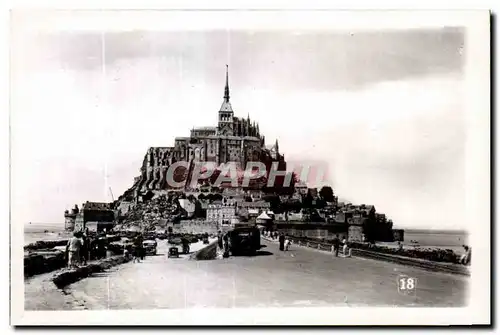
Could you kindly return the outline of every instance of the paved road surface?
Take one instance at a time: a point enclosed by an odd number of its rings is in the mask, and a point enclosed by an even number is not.
[[[159,242],[159,256],[147,258],[142,264],[129,263],[120,266],[108,273],[85,279],[70,286],[67,291],[75,303],[75,307],[86,309],[139,309],[207,307],[230,308],[238,307],[349,306],[425,306],[433,307],[464,306],[467,294],[468,278],[449,274],[431,272],[384,262],[357,258],[336,258],[327,253],[294,246],[288,253],[279,251],[276,244],[266,241],[267,246],[256,257],[231,257],[227,259],[207,261],[194,261],[183,259],[167,259],[167,242]],[[404,274],[418,279],[416,295],[412,296],[399,293],[397,287],[398,276]]]

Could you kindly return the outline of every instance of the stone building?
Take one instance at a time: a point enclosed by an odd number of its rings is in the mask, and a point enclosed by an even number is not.
[[[265,201],[259,200],[261,201],[245,202],[240,202],[236,205],[240,208],[242,208],[248,211],[249,217],[256,217],[263,212],[266,213],[270,210],[270,203]]]
[[[357,217],[352,220],[349,220],[348,231],[348,239],[349,241],[358,242],[364,242],[365,238],[363,231],[363,222],[368,219],[364,218],[359,218]]]
[[[295,191],[298,195],[303,196],[307,195],[308,188],[305,182],[299,181],[299,182],[295,184]]]
[[[168,188],[166,174],[168,167],[173,163],[181,161],[188,162],[191,166],[196,162],[213,162],[218,165],[230,162],[234,162],[244,169],[248,161],[256,161],[263,162],[269,171],[273,162],[278,162],[280,172],[286,170],[286,163],[284,157],[279,151],[278,140],[270,147],[266,147],[265,138],[260,132],[258,123],[251,120],[249,116],[245,118],[236,117],[230,101],[230,96],[228,70],[226,68],[226,80],[223,101],[218,113],[218,125],[214,126],[193,128],[188,137],[176,137],[173,147],[150,147],[145,155],[141,172],[141,176],[136,180],[137,190],[158,189]],[[186,177],[190,172],[179,168],[179,178]]]
[[[75,207],[70,211],[66,210],[64,213],[65,221],[65,230],[69,231],[73,231],[75,228],[77,215],[78,215],[80,211],[77,205],[75,203]]]
[[[236,213],[237,208],[235,204],[218,202],[217,203],[209,204],[207,208],[206,220],[209,222],[213,222],[219,225],[229,225],[237,218]]]
[[[83,204],[81,210],[77,211],[77,207],[75,204],[75,208],[72,213],[75,213],[74,230],[77,231],[84,231],[89,223],[89,227],[94,226],[98,228],[103,227],[102,229],[109,229],[113,227],[115,219],[116,214],[112,207],[112,204],[108,203],[92,202],[87,201],[87,202]]]

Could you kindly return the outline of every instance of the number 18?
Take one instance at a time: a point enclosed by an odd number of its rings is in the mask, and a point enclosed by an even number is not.
[[[417,282],[416,278],[411,277],[401,276],[398,280],[398,289],[401,291],[412,291],[416,289],[416,286]]]

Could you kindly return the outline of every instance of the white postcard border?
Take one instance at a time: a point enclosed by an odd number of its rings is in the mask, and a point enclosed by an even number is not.
[[[394,308],[360,307],[355,309],[342,307],[326,308],[272,308],[219,310],[215,309],[158,310],[104,311],[65,311],[43,312],[24,311],[24,297],[22,269],[23,225],[12,224],[11,256],[12,324],[63,325],[97,324],[135,325],[204,324],[209,325],[252,324],[359,325],[391,325],[424,324],[429,325],[466,324],[490,321],[490,254],[490,171],[489,62],[489,15],[488,11],[436,12],[366,12],[307,12],[293,13],[281,12],[277,15],[264,12],[213,12],[177,12],[171,20],[159,19],[171,13],[138,12],[111,18],[112,12],[103,12],[104,17],[91,18],[88,14],[51,20],[46,16],[24,22],[23,28],[51,30],[62,27],[89,27],[101,29],[153,26],[157,29],[185,29],[184,15],[190,15],[190,29],[225,28],[249,28],[253,25],[260,29],[295,29],[299,27],[306,29],[344,29],[381,28],[422,27],[450,25],[462,25],[467,27],[466,49],[467,53],[466,77],[467,81],[466,97],[467,101],[467,165],[466,169],[467,189],[467,211],[471,229],[471,245],[474,250],[469,305],[463,308]],[[221,26],[221,18],[226,18]]]

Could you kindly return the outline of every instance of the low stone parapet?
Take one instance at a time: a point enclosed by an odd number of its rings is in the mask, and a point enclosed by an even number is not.
[[[431,271],[448,273],[461,275],[470,276],[470,270],[466,266],[450,263],[437,262],[423,259],[408,257],[356,248],[350,248],[352,256],[355,256],[390,262],[410,266],[416,267]],[[305,241],[291,237],[292,242],[296,245],[326,252],[330,252],[333,253],[333,249],[331,244],[311,241]],[[278,243],[278,240],[274,240],[268,237],[264,236],[263,239],[272,242]]]
[[[68,238],[63,240],[42,241],[38,241],[34,243],[30,243],[30,244],[24,246],[24,250],[35,250],[48,249],[52,249],[59,246],[66,246],[68,242]]]
[[[66,246],[68,243],[69,239],[63,239],[61,240],[53,240],[43,241],[43,240],[32,243],[29,244],[24,246],[24,250],[27,251],[32,250],[30,251],[39,250],[53,249],[57,247]],[[117,235],[110,235],[106,237],[108,242],[117,242],[121,240],[121,236]]]
[[[217,239],[206,246],[195,252],[190,256],[190,259],[195,260],[212,260],[217,258]]]
[[[80,267],[76,269],[72,269],[64,270],[54,275],[52,280],[58,288],[62,288],[89,276],[95,273],[102,272],[110,268],[130,261],[130,258],[122,256],[114,256],[109,258],[90,263],[90,264]]]
[[[365,258],[369,258],[391,262],[403,265],[418,267],[426,270],[440,272],[470,276],[470,272],[468,268],[462,265],[450,263],[446,263],[430,261],[422,259],[387,254],[360,249],[353,249],[353,255]]]
[[[40,250],[33,252],[28,252],[24,257],[24,276],[25,278],[40,274],[49,272],[54,271],[61,268],[65,266],[66,262],[65,253],[59,250]]]

